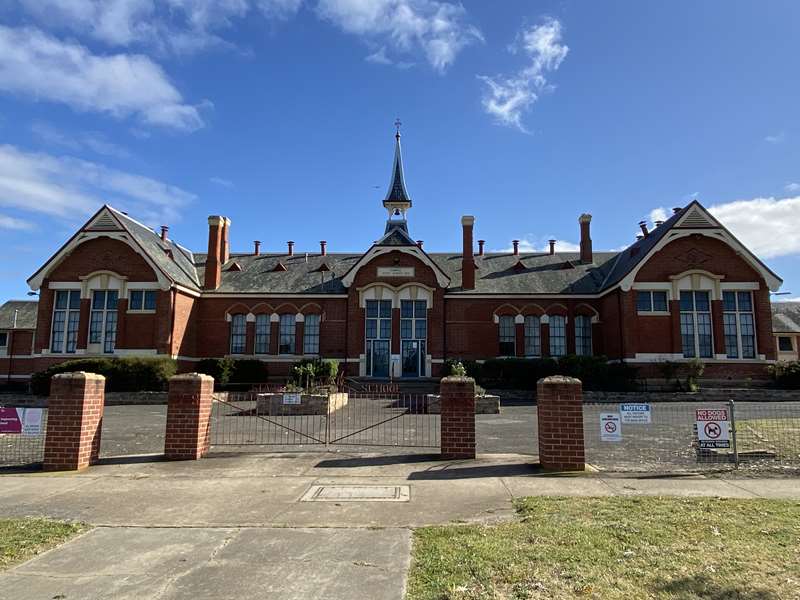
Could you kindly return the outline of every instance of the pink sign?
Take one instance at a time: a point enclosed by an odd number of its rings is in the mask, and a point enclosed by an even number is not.
[[[22,420],[16,408],[4,407],[0,407],[0,433],[13,434],[20,434],[22,431]]]

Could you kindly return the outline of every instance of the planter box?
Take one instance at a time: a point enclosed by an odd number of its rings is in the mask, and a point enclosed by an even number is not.
[[[348,401],[348,393],[336,393],[328,395],[280,393],[257,394],[256,414],[274,416],[326,415],[345,406]],[[294,401],[299,395],[299,402]]]

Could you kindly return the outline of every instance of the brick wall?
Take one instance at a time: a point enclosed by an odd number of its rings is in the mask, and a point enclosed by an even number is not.
[[[45,441],[44,470],[81,470],[96,462],[99,455],[104,399],[105,378],[100,375],[81,372],[57,374],[52,379],[48,410],[47,428]]]
[[[582,386],[578,379],[560,376],[554,376],[539,380],[537,387],[539,456],[540,464],[545,470],[564,471],[581,471],[585,469],[585,456],[583,423]]]
[[[474,459],[476,453],[475,430],[475,385],[473,379],[465,377],[447,377],[442,379],[440,384],[441,436],[441,456],[445,459]]]

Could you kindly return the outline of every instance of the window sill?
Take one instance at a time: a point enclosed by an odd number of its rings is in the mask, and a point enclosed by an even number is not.
[[[637,316],[669,316],[672,314],[668,311],[637,311]]]
[[[126,314],[156,314],[157,310],[140,310],[132,309],[126,311]]]

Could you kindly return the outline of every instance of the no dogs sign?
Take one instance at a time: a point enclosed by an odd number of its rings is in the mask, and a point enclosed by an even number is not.
[[[600,416],[600,427],[601,441],[614,442],[618,442],[622,441],[622,435],[620,415],[619,413],[602,413]]]
[[[717,408],[713,409],[696,409],[696,422],[697,436],[700,449],[711,449],[730,448],[730,440],[729,413],[727,408]]]

